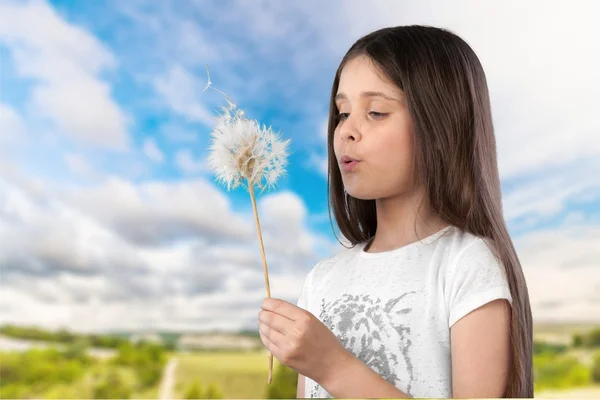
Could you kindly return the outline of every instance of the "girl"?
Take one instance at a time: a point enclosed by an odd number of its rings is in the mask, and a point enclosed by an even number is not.
[[[344,57],[333,81],[328,132],[329,170],[329,194],[333,213],[342,234],[353,246],[317,264],[308,274],[297,306],[278,299],[265,299],[258,319],[261,341],[276,358],[299,373],[298,397],[388,398],[405,397],[533,397],[532,356],[532,319],[527,289],[520,264],[503,219],[493,126],[485,74],[477,57],[464,40],[445,30],[420,25],[380,29],[358,40]]]

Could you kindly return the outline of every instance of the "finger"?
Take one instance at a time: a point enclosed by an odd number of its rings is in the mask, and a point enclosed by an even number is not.
[[[265,329],[261,327],[259,329],[259,335],[261,339],[261,340],[267,349],[272,353],[276,352],[279,349],[277,345],[273,342],[271,340],[267,334],[265,334]]]
[[[279,349],[283,343],[285,343],[286,336],[280,332],[272,328],[265,324],[261,323],[259,325],[259,333],[274,346]]]
[[[259,333],[263,342],[265,346],[271,355],[272,354],[278,361],[282,362],[283,357],[283,353],[281,348],[279,347],[267,337],[264,335],[259,331]]]
[[[262,303],[262,310],[273,312],[283,316],[293,321],[300,319],[306,312],[302,309],[286,301],[280,299],[270,298],[266,298]]]
[[[271,328],[276,330],[284,334],[289,330],[289,326],[294,323],[293,321],[279,314],[269,311],[262,310],[259,314],[259,321]]]

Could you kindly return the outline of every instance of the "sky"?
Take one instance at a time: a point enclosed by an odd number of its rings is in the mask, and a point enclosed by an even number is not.
[[[273,296],[295,302],[306,274],[318,261],[343,249],[332,232],[327,210],[326,181],[326,118],[333,75],[344,53],[358,37],[384,26],[423,24],[447,28],[463,37],[473,48],[483,64],[489,84],[498,150],[505,217],[527,280],[535,322],[600,322],[600,121],[597,108],[600,95],[600,32],[595,16],[600,14],[599,2],[435,1],[193,1],[0,1],[0,322],[89,331],[132,330],[231,330],[253,328],[266,291],[249,193],[240,189],[229,192],[215,180],[206,163],[214,119],[226,101],[217,91],[205,91],[208,63],[212,84],[235,100],[238,106],[291,142],[288,170],[275,189],[257,196]]]

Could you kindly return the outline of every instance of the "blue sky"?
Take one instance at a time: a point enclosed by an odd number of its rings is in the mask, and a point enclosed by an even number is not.
[[[332,77],[346,49],[363,34],[384,26],[419,23],[451,28],[473,46],[486,70],[492,101],[506,217],[529,283],[536,321],[598,320],[600,313],[600,179],[600,124],[596,116],[600,85],[599,31],[592,17],[599,7],[595,2],[565,4],[493,2],[367,2],[185,1],[0,1],[0,149],[0,232],[3,293],[0,320],[84,329],[151,328],[235,329],[251,324],[264,291],[259,256],[248,195],[242,189],[229,193],[217,185],[205,165],[213,117],[226,102],[216,91],[205,91],[206,65],[210,65],[212,84],[232,97],[245,112],[292,140],[288,172],[274,192],[259,196],[275,295],[294,300],[309,269],[320,259],[339,250],[327,219],[325,160],[325,122]]]

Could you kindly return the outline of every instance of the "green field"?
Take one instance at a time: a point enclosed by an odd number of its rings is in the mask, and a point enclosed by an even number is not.
[[[587,387],[574,389],[554,390],[549,390],[537,392],[535,395],[535,398],[546,399],[600,399],[600,385],[596,385]]]
[[[206,387],[212,384],[218,388],[224,398],[266,398],[268,387],[267,383],[268,373],[268,354],[264,352],[216,352],[214,353],[192,353],[177,355],[178,365],[176,371],[175,398],[185,398],[186,393],[194,383],[199,382],[202,387]],[[274,372],[278,372],[279,366],[278,361],[274,358]],[[275,385],[278,375],[274,376]]]
[[[113,345],[113,353],[108,357],[87,353],[79,339],[70,344],[65,340],[58,341],[55,349],[34,349],[24,352],[0,352],[0,398],[118,398],[157,399],[161,391],[165,397],[176,399],[197,398],[295,398],[297,374],[274,359],[274,379],[272,385],[267,385],[268,369],[268,353],[264,351],[204,351],[190,352],[170,351],[160,345],[136,344],[99,337],[92,340]],[[571,325],[536,326],[534,349],[535,398],[600,398],[600,331],[597,326]],[[169,382],[159,391],[160,382]],[[574,338],[583,335],[577,344]]]

